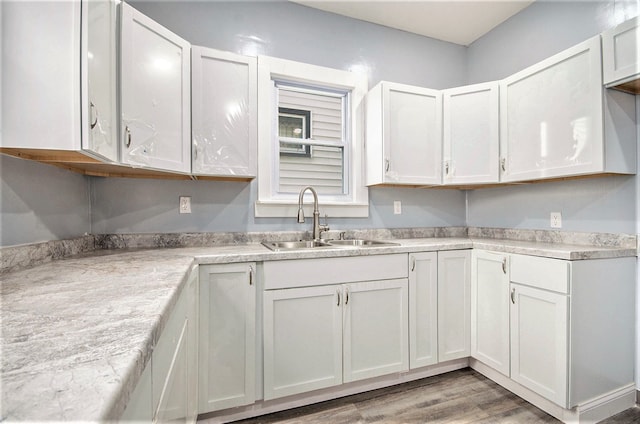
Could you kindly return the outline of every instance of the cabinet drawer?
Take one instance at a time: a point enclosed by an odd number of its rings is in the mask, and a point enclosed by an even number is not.
[[[324,285],[363,281],[382,280],[408,277],[407,254],[396,254],[394,255],[382,255],[354,257],[306,259],[264,262],[263,267],[264,286],[265,290],[274,289]]]
[[[522,255],[511,255],[510,280],[513,282],[543,289],[567,294],[569,292],[570,270],[570,261]]]

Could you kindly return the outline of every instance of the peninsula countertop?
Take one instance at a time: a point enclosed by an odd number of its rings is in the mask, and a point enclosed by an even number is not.
[[[121,415],[161,333],[190,271],[198,265],[308,258],[370,255],[479,248],[498,252],[525,254],[572,260],[636,256],[636,249],[629,247],[604,247],[462,237],[441,238],[393,239],[399,245],[370,248],[320,248],[309,250],[274,252],[257,243],[249,243],[210,247],[104,250],[74,256],[2,275],[1,295],[2,305],[2,408],[0,420],[15,421],[46,421],[50,420],[101,421],[117,419]]]

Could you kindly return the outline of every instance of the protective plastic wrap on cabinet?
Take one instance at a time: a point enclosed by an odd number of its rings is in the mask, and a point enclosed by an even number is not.
[[[137,166],[146,167],[152,165],[151,160],[154,156],[158,133],[154,125],[137,119],[127,119],[124,115],[122,120],[124,127],[123,161],[133,166]]]
[[[249,129],[250,112],[246,99],[236,99],[228,102],[218,110],[224,110],[225,114],[209,114],[204,110],[203,115],[203,122],[197,130],[194,125],[192,159],[194,172],[199,174],[222,175],[237,175],[242,176],[251,174],[250,165],[250,156],[248,142],[250,138]]]

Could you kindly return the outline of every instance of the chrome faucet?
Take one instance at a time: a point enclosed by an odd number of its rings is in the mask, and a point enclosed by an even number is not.
[[[304,213],[303,208],[303,200],[304,194],[308,189],[312,193],[314,200],[313,223],[313,240],[319,240],[321,232],[329,230],[329,226],[325,224],[326,225],[320,225],[319,220],[320,212],[319,214],[318,198],[316,190],[312,186],[308,186],[303,188],[300,192],[299,196],[298,209],[298,223],[304,223],[305,221]]]

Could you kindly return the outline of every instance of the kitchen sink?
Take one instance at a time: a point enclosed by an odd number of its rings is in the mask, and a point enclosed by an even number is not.
[[[325,241],[313,240],[308,241],[288,241],[262,242],[263,245],[270,249],[274,251],[289,250],[297,250],[310,249],[324,247],[332,247],[332,245]]]
[[[268,241],[262,242],[264,246],[274,251],[293,250],[300,250],[320,248],[329,248],[333,247],[337,248],[344,247],[354,247],[363,248],[372,247],[395,246],[400,245],[397,243],[376,240],[356,239],[349,240],[335,240],[283,241],[276,241],[272,242]]]
[[[327,242],[334,246],[357,247],[373,247],[392,246],[396,246],[400,244],[396,243],[377,240],[357,239],[352,239],[348,240],[330,240]]]

